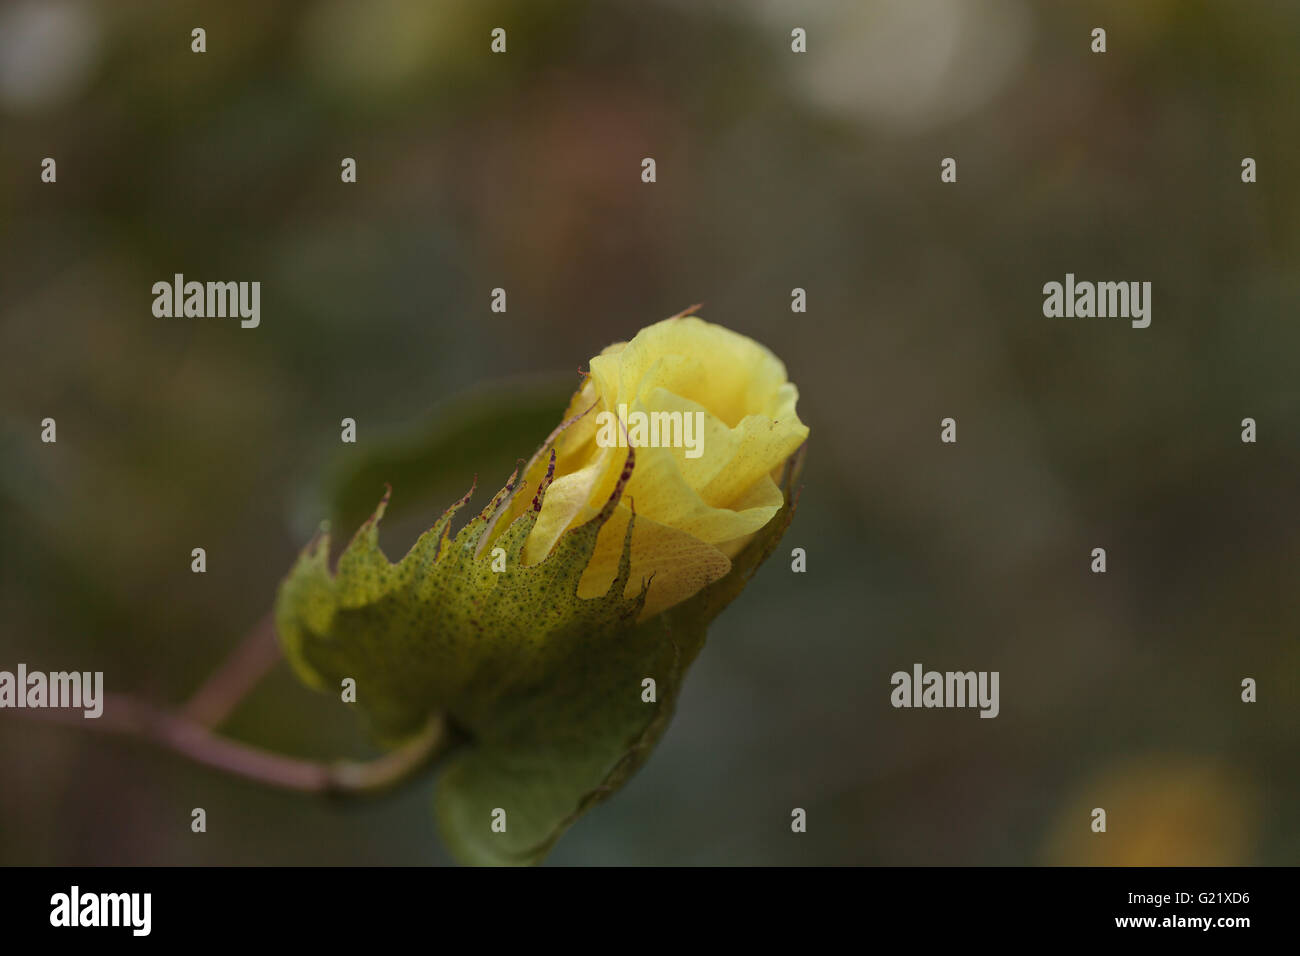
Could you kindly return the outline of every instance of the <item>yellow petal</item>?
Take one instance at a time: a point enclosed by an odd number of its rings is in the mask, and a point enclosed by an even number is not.
[[[796,412],[798,393],[780,360],[764,347],[742,335],[694,317],[676,317],[645,328],[629,342],[611,345],[591,360],[589,373],[565,412],[568,425],[555,442],[556,471],[523,554],[526,565],[544,560],[565,531],[593,518],[614,491],[628,454],[622,444],[630,437],[637,442],[634,470],[612,519],[600,533],[594,555],[579,587],[582,597],[602,593],[614,579],[627,524],[634,506],[637,519],[631,546],[632,575],[629,594],[653,575],[644,616],[650,616],[688,597],[730,571],[730,558],[780,511],[784,497],[771,477],[809,435]],[[629,423],[641,414],[667,413],[647,435],[631,427],[610,428],[626,412]],[[534,489],[544,476],[549,456],[540,456],[524,479]],[[532,502],[525,493],[512,502],[503,526]]]

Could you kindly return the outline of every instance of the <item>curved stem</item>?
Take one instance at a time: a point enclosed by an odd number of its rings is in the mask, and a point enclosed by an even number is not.
[[[449,746],[452,739],[441,716],[432,718],[420,735],[390,753],[370,761],[317,762],[280,755],[217,735],[212,730],[186,715],[173,713],[124,695],[105,695],[103,714],[91,721],[78,714],[54,710],[26,712],[30,715],[68,724],[75,723],[87,729],[145,737],[207,766],[276,787],[308,793],[358,795],[382,793],[415,776]]]
[[[214,729],[224,722],[253,688],[283,656],[276,634],[273,615],[267,612],[258,622],[216,672],[212,674],[186,704],[184,714],[196,723]]]

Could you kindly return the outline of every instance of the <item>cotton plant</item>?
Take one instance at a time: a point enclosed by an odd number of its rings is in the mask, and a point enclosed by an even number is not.
[[[560,420],[533,455],[453,536],[451,526],[474,492],[453,503],[396,563],[380,549],[380,526],[391,496],[416,483],[408,467],[332,563],[331,535],[324,526],[309,542],[278,588],[273,612],[178,713],[120,695],[104,694],[102,719],[83,722],[92,730],[142,735],[209,766],[274,786],[310,794],[373,794],[437,771],[435,814],[446,845],[465,864],[536,864],[583,813],[612,794],[644,764],[667,726],[689,667],[704,644],[709,624],[742,590],[788,527],[808,429],[796,414],[797,392],[776,355],[745,336],[685,313],[652,325],[592,358]],[[282,652],[303,682],[354,707],[385,754],[371,761],[316,762],[274,754],[215,732]],[[470,416],[449,431],[462,438],[482,421]],[[194,828],[207,825],[199,807]]]

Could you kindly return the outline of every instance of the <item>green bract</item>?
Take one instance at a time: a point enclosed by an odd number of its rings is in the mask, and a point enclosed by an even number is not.
[[[447,536],[453,515],[469,501],[469,495],[449,508],[397,564],[379,550],[378,526],[388,500],[387,494],[344,551],[333,574],[329,570],[330,536],[321,533],[305,550],[280,588],[275,617],[284,648],[300,677],[313,686],[336,694],[343,678],[356,679],[358,707],[381,742],[393,746],[421,731],[433,715],[442,715],[463,741],[446,756],[435,800],[441,831],[456,857],[467,863],[522,864],[537,862],[582,813],[617,789],[642,764],[666,727],[687,669],[703,645],[708,624],[732,600],[775,547],[790,519],[800,454],[787,463],[782,482],[786,504],[733,561],[731,573],[680,604],[639,624],[636,620],[651,581],[640,582],[627,598],[631,525],[625,538],[619,575],[604,596],[579,599],[577,585],[596,545],[597,534],[618,502],[635,463],[630,451],[622,479],[597,517],[565,533],[545,560],[525,567],[518,560],[550,483],[550,471],[527,510],[501,531],[493,523],[516,491],[516,475],[454,538]],[[643,701],[643,679],[654,679],[657,701]],[[493,830],[493,813],[505,810],[505,832]]]

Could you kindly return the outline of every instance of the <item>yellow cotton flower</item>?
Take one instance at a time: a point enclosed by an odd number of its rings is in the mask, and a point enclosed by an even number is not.
[[[792,513],[797,457],[808,432],[795,413],[797,394],[778,358],[750,339],[696,318],[674,317],[593,358],[567,413],[530,464],[449,538],[450,523],[470,496],[452,504],[396,564],[378,546],[387,495],[353,537],[331,571],[329,533],[318,535],[280,585],[275,623],[287,656],[305,682],[326,691],[350,678],[366,690],[356,703],[380,741],[393,745],[419,737],[437,719],[456,729],[459,742],[440,775],[436,802],[439,824],[454,854],[466,863],[519,864],[539,861],[580,814],[618,789],[644,763],[667,724],[688,667],[705,642],[708,626],[775,546]],[[626,691],[654,674],[656,707]],[[491,832],[484,822],[509,809],[509,828]]]
[[[742,335],[692,316],[670,318],[643,329],[630,342],[611,345],[590,361],[590,369],[567,409],[566,425],[557,440],[555,475],[522,556],[526,566],[543,561],[564,532],[593,518],[613,492],[627,457],[627,443],[635,448],[635,469],[612,518],[601,531],[595,552],[580,582],[578,596],[588,598],[604,593],[614,580],[628,522],[635,508],[628,595],[636,594],[643,580],[651,580],[643,619],[677,604],[728,573],[733,555],[782,508],[783,494],[774,480],[788,457],[806,440],[809,431],[796,412],[797,388],[787,380],[785,365],[765,347]],[[534,463],[525,479],[534,487],[547,470],[544,456]],[[516,514],[528,506],[529,496],[521,495],[511,505]]]

